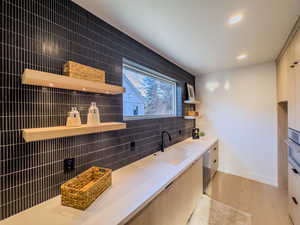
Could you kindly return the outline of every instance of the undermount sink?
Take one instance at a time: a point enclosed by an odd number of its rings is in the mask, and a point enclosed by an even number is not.
[[[181,149],[175,148],[177,149],[169,149],[165,152],[156,153],[154,156],[159,160],[160,160],[169,164],[176,165],[180,164],[182,162],[187,158],[188,158],[188,155],[186,151],[183,150],[185,149]]]

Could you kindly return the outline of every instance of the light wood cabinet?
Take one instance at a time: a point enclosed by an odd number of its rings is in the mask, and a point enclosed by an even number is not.
[[[277,94],[278,102],[283,102],[288,101],[288,62],[287,53],[285,53],[280,60],[277,66]]]
[[[289,73],[288,75],[290,80],[289,83],[289,90],[290,90],[288,106],[288,115],[289,115],[288,119],[288,123],[289,127],[294,129],[300,131],[300,120],[298,115],[300,115],[300,65],[300,61],[296,58],[298,54],[300,53],[295,50],[299,51],[296,46],[300,46],[300,39],[298,36],[298,38],[294,40],[291,46],[291,57],[292,57],[290,66],[289,67]]]
[[[175,208],[177,209],[173,212],[178,215],[177,222],[173,224],[179,225],[186,224],[189,218],[196,206],[199,200],[201,199],[203,191],[203,176],[202,172],[203,166],[203,161],[199,160],[192,165],[185,173],[184,176],[179,177],[179,179],[175,180],[174,186],[176,191],[174,195],[170,196],[173,198],[173,203],[176,204],[181,203]],[[179,196],[178,203],[176,200],[175,196]]]
[[[300,112],[300,65],[299,63],[292,69],[294,70],[293,75],[294,76],[296,81],[295,86],[295,108],[294,112],[295,114],[293,119],[294,119],[295,126],[290,127],[293,128],[299,131],[300,131],[300,116],[299,118]]]
[[[300,113],[300,30],[299,30],[296,35],[294,39],[292,47],[293,49],[293,57],[291,69],[293,70],[292,74],[295,78],[295,119],[294,117],[295,124],[294,129],[300,131],[300,121],[299,117]]]
[[[202,158],[194,163],[181,175],[174,181],[169,185],[152,201],[143,209],[132,219],[126,225],[181,225],[186,224],[202,195],[203,191],[203,185],[202,181],[203,177],[203,162]]]
[[[294,52],[295,62],[298,62],[299,65],[300,61],[300,30],[299,30],[296,35],[294,39],[295,40],[294,45]]]
[[[292,100],[294,99],[290,99],[290,88],[291,86],[293,92],[294,90],[295,92],[295,77],[292,76],[295,75],[295,70],[292,68],[296,68],[299,65],[300,61],[300,31],[298,31],[289,46],[285,53],[282,56],[279,61],[277,65],[277,90],[278,102],[282,102],[290,100],[294,101]],[[291,94],[295,95],[295,93],[294,92]]]
[[[168,204],[167,203],[167,198],[168,190],[165,190],[157,197],[153,200],[140,212],[131,220],[125,225],[153,225],[158,224],[156,225],[163,224],[170,224],[166,215],[168,214],[170,209]]]
[[[285,53],[286,57],[282,57],[278,65],[279,66],[286,64],[287,72],[287,76],[288,102],[288,126],[293,129],[300,130],[300,120],[297,115],[299,115],[300,111],[300,68],[299,54],[300,48],[300,32],[298,32]],[[280,73],[278,82],[281,82],[280,77]],[[279,84],[279,86],[283,84]]]
[[[300,30],[293,39],[285,53],[281,58],[277,65],[278,99],[279,102],[284,101],[287,97],[288,103],[288,127],[296,130],[300,130],[300,120],[297,115],[300,115],[300,55]]]
[[[289,64],[287,69],[288,71],[288,127],[293,128],[291,129],[296,129],[296,123],[297,125],[296,118],[296,78],[295,67],[294,69],[293,65]]]
[[[278,77],[278,100],[283,98],[281,87],[282,88],[283,84],[281,83],[283,78],[281,76],[284,70],[286,69],[287,73],[288,106],[288,127],[296,130],[300,131],[300,72],[300,30],[298,30],[285,53],[281,58],[277,66]],[[300,186],[300,171],[296,171],[290,164],[288,167],[288,185],[289,195],[288,199],[289,205],[289,214],[293,221],[294,225],[300,225]]]

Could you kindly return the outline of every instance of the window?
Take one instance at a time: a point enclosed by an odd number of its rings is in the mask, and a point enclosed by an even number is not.
[[[169,117],[176,116],[176,82],[173,80],[157,72],[141,66],[132,62],[126,60],[123,64],[123,85],[127,91],[123,95],[123,113],[124,119],[152,118],[159,117]]]

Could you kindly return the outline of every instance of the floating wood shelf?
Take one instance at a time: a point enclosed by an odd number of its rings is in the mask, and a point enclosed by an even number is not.
[[[194,100],[195,101],[185,100],[184,103],[187,104],[200,104],[200,101]]]
[[[65,137],[82,135],[86,134],[97,133],[116,130],[125,129],[126,127],[126,123],[116,122],[104,122],[106,123],[102,123],[98,126],[91,126],[83,125],[79,127],[73,127],[59,126],[55,127],[39,128],[23,129],[22,131],[24,140],[27,142],[50,139]]]
[[[74,78],[72,77],[45,72],[28,69],[25,70],[22,76],[22,84],[26,84],[30,85],[41,86],[56,88],[81,91],[87,92],[107,94],[120,94],[125,92],[124,88],[120,86],[113,85],[92,81],[81,79]]]
[[[184,119],[196,119],[198,117],[194,116],[184,116]]]

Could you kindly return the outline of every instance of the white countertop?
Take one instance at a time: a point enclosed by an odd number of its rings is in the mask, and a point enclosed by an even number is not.
[[[148,156],[129,165],[112,172],[113,185],[102,194],[89,208],[84,211],[62,206],[60,202],[60,196],[51,199],[11,217],[1,221],[1,225],[19,225],[23,224],[36,225],[114,225],[126,223],[130,219],[141,209],[161,192],[170,183],[190,166],[193,162],[199,158],[217,141],[217,137],[210,137],[208,136],[201,140],[187,139],[168,148],[164,153],[158,152],[156,156],[152,155]]]

